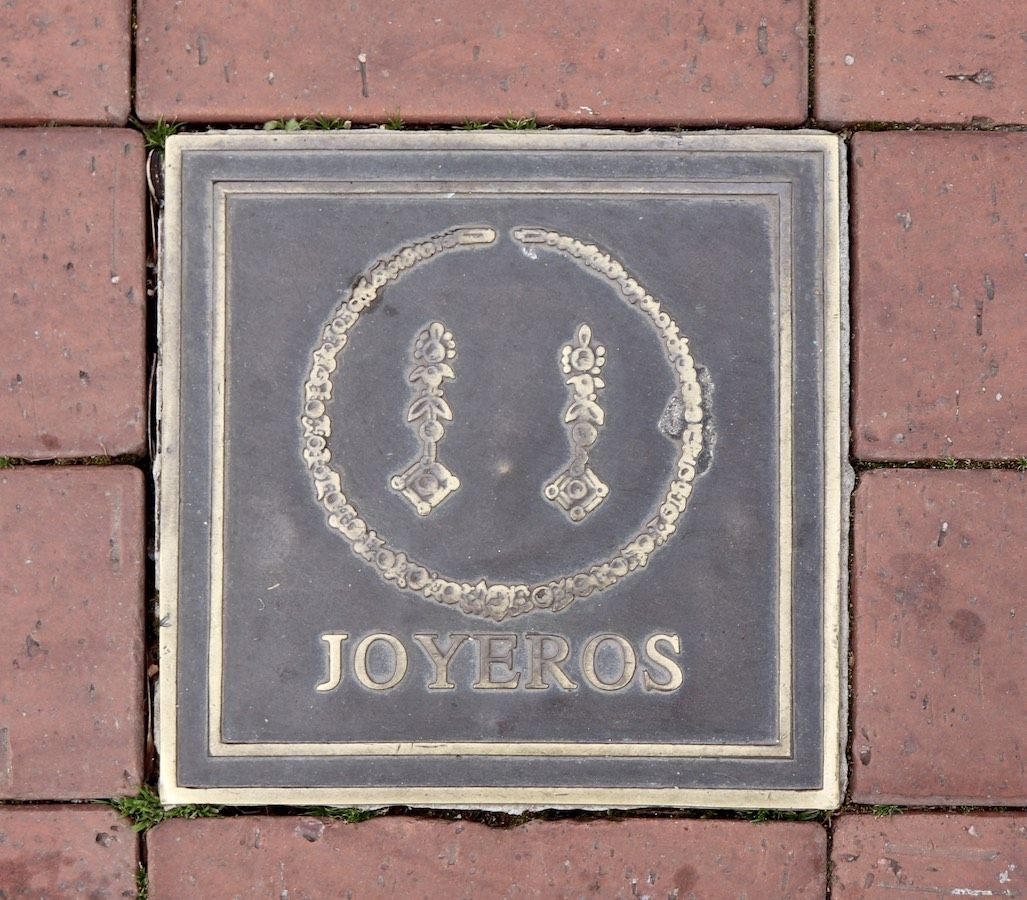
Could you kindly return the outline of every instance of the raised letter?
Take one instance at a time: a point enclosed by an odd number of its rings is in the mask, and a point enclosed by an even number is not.
[[[404,678],[407,668],[407,653],[402,643],[395,636],[385,633],[372,633],[361,640],[357,645],[354,652],[353,663],[354,674],[359,683],[372,690],[387,690],[393,688]],[[378,640],[388,644],[393,651],[394,663],[393,674],[387,680],[380,682],[372,679],[367,668],[367,656],[371,646]]]
[[[662,682],[656,682],[646,670],[643,674],[643,685],[646,690],[651,691],[670,692],[679,689],[683,683],[683,672],[678,663],[660,651],[657,645],[661,642],[669,643],[675,655],[681,653],[681,644],[680,637],[675,634],[654,634],[647,639],[645,645],[645,654],[651,662],[665,670],[669,676],[669,680]]]
[[[564,637],[553,634],[527,634],[526,639],[530,648],[530,667],[531,677],[525,688],[530,689],[547,689],[551,684],[546,678],[547,673],[565,690],[575,690],[578,686],[561,669],[559,664],[567,659],[570,653],[569,644]]]
[[[475,689],[517,689],[520,677],[520,672],[510,672],[510,677],[504,680],[496,680],[493,676],[493,666],[500,665],[513,670],[514,651],[517,646],[517,635],[510,633],[488,633],[472,635],[479,645],[479,679],[471,686]],[[500,645],[505,644],[505,649],[495,647],[496,644]]]
[[[327,644],[328,656],[328,677],[323,683],[316,685],[316,691],[323,692],[332,690],[340,685],[343,677],[341,657],[341,644],[349,638],[347,633],[322,634],[320,639]]]
[[[448,667],[456,652],[468,638],[469,634],[451,634],[451,642],[448,649],[444,651],[440,648],[437,641],[440,635],[428,633],[423,634],[413,634],[414,638],[427,654],[433,665],[435,673],[435,679],[427,684],[428,690],[449,690],[455,688],[455,684],[448,679]]]
[[[594,636],[588,641],[582,651],[582,671],[589,683],[599,690],[608,691],[619,691],[629,684],[634,675],[637,663],[635,652],[626,639],[616,634],[607,633]],[[609,682],[601,680],[596,670],[596,659],[600,646],[607,642],[611,642],[616,644],[620,651],[621,659],[621,674],[614,680]]]

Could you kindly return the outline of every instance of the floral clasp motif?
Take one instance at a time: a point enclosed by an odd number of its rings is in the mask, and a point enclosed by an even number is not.
[[[606,347],[592,344],[592,331],[589,325],[581,324],[578,329],[575,344],[564,345],[561,352],[561,368],[569,388],[569,401],[564,415],[571,451],[571,460],[569,466],[544,487],[544,496],[559,506],[573,523],[579,523],[600,505],[609,493],[609,489],[588,465],[590,450],[597,440],[605,419],[604,411],[597,401],[605,383],[599,375],[606,361]]]
[[[456,358],[455,338],[440,321],[426,325],[417,336],[412,353],[413,365],[408,377],[413,386],[414,396],[407,411],[407,419],[421,443],[421,454],[408,468],[390,478],[390,485],[411,503],[418,515],[424,517],[460,487],[459,479],[437,458],[438,446],[444,435],[443,421],[452,421],[453,413],[444,395],[443,382],[455,378],[454,370],[447,361]]]

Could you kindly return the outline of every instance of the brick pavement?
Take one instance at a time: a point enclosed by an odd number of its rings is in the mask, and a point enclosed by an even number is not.
[[[963,814],[917,813],[884,818],[863,815],[843,816],[834,828],[832,855],[832,898],[854,898],[897,894],[987,897],[1017,897],[1023,895],[1025,845],[1027,841],[1027,817],[1021,814]]]
[[[3,4],[0,25],[0,123],[31,125],[47,123],[124,125],[131,110],[130,71],[131,43],[131,0],[92,0],[87,4],[68,3],[63,0],[9,0]]]
[[[343,883],[412,896],[479,893],[566,896],[593,889],[606,896],[823,896],[856,897],[905,893],[1016,897],[1027,891],[1024,569],[1025,477],[1015,463],[1027,454],[1024,360],[1027,329],[1027,135],[1014,130],[981,131],[974,123],[1027,123],[1027,22],[1018,4],[972,0],[815,4],[813,70],[807,60],[808,5],[794,0],[734,0],[660,8],[612,3],[492,7],[448,2],[395,8],[372,4],[139,1],[133,73],[129,4],[105,0],[88,6],[14,0],[0,14],[0,124],[36,127],[0,129],[0,466],[0,525],[0,645],[5,651],[0,700],[0,896],[131,896],[139,858],[150,873],[151,897],[199,896],[203,889],[260,897],[285,876],[297,897]],[[161,116],[197,125],[323,114],[363,121],[452,124],[536,115],[540,123],[607,125],[825,124],[847,134],[861,123],[899,123],[894,131],[857,130],[851,141],[853,368],[853,458],[860,476],[855,500],[851,776],[846,805],[827,822],[752,823],[730,819],[564,819],[505,829],[396,815],[355,826],[287,814],[168,822],[150,832],[145,849],[108,808],[58,802],[128,793],[145,778],[147,689],[144,670],[146,335],[144,155],[139,131],[121,128],[132,111],[146,122]],[[858,804],[892,804],[905,811],[878,819]],[[958,125],[958,131],[918,131],[922,123]],[[945,813],[915,810],[934,804],[961,805]],[[956,459],[976,459],[982,470],[968,471]]]
[[[3,305],[3,328],[0,334],[0,454],[32,459],[141,453],[145,443],[145,231],[143,153],[141,135],[130,130],[64,129],[0,130],[0,295]]]
[[[529,116],[568,125],[799,124],[806,116],[807,9],[795,0],[705,0],[679,7],[606,1],[553,4],[529,2],[510,7],[453,0],[385,5],[368,0],[341,5],[327,0],[307,0],[302,16],[288,4],[263,3],[250,12],[246,3],[174,4],[160,0],[141,0],[137,41],[137,108],[142,117],[221,122],[260,122],[280,116],[341,116],[359,122],[381,122],[398,115],[409,123],[480,121]]]
[[[146,705],[142,682],[144,633],[143,612],[145,510],[142,472],[130,466],[0,469],[0,593],[4,626],[0,633],[0,731],[0,799],[57,799],[102,798],[132,791],[144,775],[142,763]]]
[[[769,823],[761,827],[738,821],[629,820],[618,822],[536,822],[504,830],[471,823],[388,817],[350,826],[319,819],[256,816],[194,822],[170,821],[150,832],[150,884],[154,897],[205,896],[317,896],[329,883],[338,897],[501,897],[760,896],[766,889],[780,896],[821,897],[825,888],[826,834],[816,823]]]
[[[853,445],[858,458],[877,461],[936,460],[941,458],[1014,459],[1027,454],[1027,330],[1023,312],[1027,266],[1027,181],[1024,177],[1027,133],[858,133],[853,140],[851,177],[855,201],[852,213],[853,266],[851,296],[854,332]]]
[[[93,806],[56,806],[0,807],[0,895],[6,898],[79,896],[92,898],[134,897],[139,856],[138,836],[112,810]]]
[[[891,2],[884,0],[817,0],[816,7],[815,112],[820,121],[838,124],[887,121],[935,124],[969,124],[975,120],[1001,124],[1027,124],[1027,55],[1024,51],[1027,20],[1020,4],[979,0]]]
[[[865,474],[856,493],[852,597],[853,623],[852,798],[861,803],[1027,805],[1027,779],[1024,775],[1027,702],[1023,676],[1027,669],[1027,609],[1022,590],[1027,571],[1022,550],[1027,544],[1027,478],[1018,471],[876,470]]]

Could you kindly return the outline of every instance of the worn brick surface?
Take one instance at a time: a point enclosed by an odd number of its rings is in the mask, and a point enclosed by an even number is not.
[[[739,821],[639,820],[616,822],[537,822],[511,829],[494,829],[471,823],[388,818],[353,825],[308,818],[246,816],[216,820],[166,822],[148,835],[150,896],[155,900],[185,897],[322,897],[329,885],[331,896],[432,898],[443,897],[764,897],[823,897],[826,884],[826,832],[813,823],[775,823],[761,826]]]
[[[37,124],[47,122],[90,124],[125,124],[130,110],[130,0],[91,0],[87,3],[64,0],[6,0],[0,13],[0,122],[11,124]]]
[[[841,817],[835,822],[832,852],[832,898],[916,896],[1023,897],[1027,892],[1027,817],[1020,815],[950,815],[934,813],[905,814],[882,818],[862,815]]]
[[[91,806],[0,807],[0,898],[36,898],[83,897],[92,900],[136,896],[135,881],[138,862],[138,838],[128,825],[108,808]]]
[[[64,130],[0,130],[0,455],[40,458],[140,452],[145,440],[145,258],[143,145],[139,134],[131,131],[69,128]]]
[[[292,4],[227,0],[207,4],[141,0],[138,11],[136,107],[140,117],[224,122],[262,121],[281,116],[324,114],[380,123],[398,114],[408,123],[459,122],[536,114],[542,121],[579,124],[796,123],[805,119],[807,106],[807,6],[794,0],[705,0],[681,5],[624,3],[620,1],[496,4],[454,0],[389,4],[360,0],[344,4],[321,0],[306,2],[301,15]]]
[[[853,627],[855,657],[852,754],[852,793],[858,802],[1013,804],[1027,802],[1027,752],[1024,725],[1027,720],[1027,607],[1023,588],[1027,575],[1027,475],[1010,471],[879,470],[864,474],[857,492],[854,544]]]
[[[854,448],[858,457],[881,460],[936,459],[941,457],[1016,458],[1027,453],[1027,279],[1027,133],[863,133],[854,138],[851,171],[855,199],[852,296],[854,321]]]
[[[815,111],[818,118],[830,122],[895,121],[933,123],[968,123],[975,118],[986,118],[998,123],[1027,123],[1027,21],[1023,3],[988,0],[816,0]]]
[[[0,469],[0,609],[4,625],[0,630],[0,798],[37,799],[72,799],[133,793],[141,779],[145,698],[142,678],[144,545],[144,505],[142,473],[130,467],[66,467]]]

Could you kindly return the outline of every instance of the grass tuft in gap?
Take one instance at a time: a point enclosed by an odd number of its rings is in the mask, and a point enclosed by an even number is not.
[[[116,797],[102,802],[110,806],[131,823],[133,829],[138,832],[144,832],[166,820],[178,818],[189,819],[210,818],[220,815],[220,807],[208,805],[191,804],[182,806],[168,807],[163,806],[156,792],[148,786],[142,785],[135,796]]]

